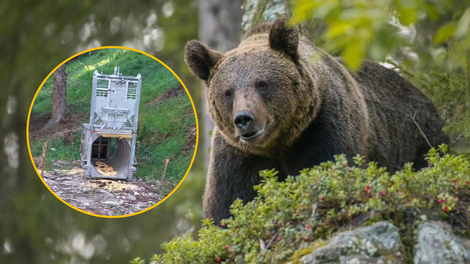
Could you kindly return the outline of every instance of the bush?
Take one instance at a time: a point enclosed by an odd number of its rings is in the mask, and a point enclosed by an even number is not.
[[[354,157],[355,165],[350,167],[344,155],[335,156],[335,161],[323,163],[311,169],[303,169],[297,177],[288,177],[283,183],[277,180],[277,172],[273,170],[261,171],[262,183],[255,187],[259,195],[252,201],[244,205],[240,200],[235,201],[231,208],[232,218],[222,221],[219,227],[209,220],[205,220],[204,227],[198,232],[198,240],[194,240],[190,235],[173,239],[162,246],[166,253],[151,257],[152,263],[269,263],[293,260],[301,256],[304,249],[322,246],[331,235],[343,228],[371,223],[385,219],[393,223],[404,231],[413,227],[413,222],[424,217],[448,221],[464,234],[469,225],[470,161],[463,157],[449,154],[445,145],[432,150],[426,156],[430,166],[419,171],[413,171],[412,164],[406,164],[402,170],[392,174],[372,163],[364,164],[364,158]],[[130,263],[144,263],[142,259],[137,258]],[[404,239],[405,247],[408,242]]]

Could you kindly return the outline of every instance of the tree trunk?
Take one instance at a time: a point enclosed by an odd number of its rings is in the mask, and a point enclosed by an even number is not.
[[[66,92],[67,77],[66,70],[66,64],[61,65],[53,74],[54,78],[53,88],[52,103],[52,109],[51,116],[47,124],[40,130],[41,132],[54,127],[58,125],[65,117],[68,112]]]
[[[244,7],[244,12],[242,24],[243,31],[245,32],[257,25],[264,22],[271,22],[275,21],[278,17],[284,16],[289,17],[291,14],[291,9],[289,5],[287,0],[276,0],[268,1],[250,0],[246,0]]]
[[[207,44],[212,48],[222,52],[225,52],[236,47],[240,41],[242,33],[242,30],[240,26],[242,19],[243,11],[241,8],[244,0],[222,0],[199,0],[199,39],[203,42]],[[210,146],[210,133],[213,129],[213,124],[205,111],[202,117],[202,133],[204,148],[204,164],[208,165],[208,160],[209,154],[207,150]],[[205,91],[202,99],[204,112],[206,107]]]
[[[286,0],[272,0],[268,1],[252,0],[246,0],[244,7],[244,12],[242,24],[243,32],[245,32],[257,25],[264,22],[272,22],[281,17],[291,17],[293,13],[293,6]],[[325,25],[320,19],[314,19],[304,23],[297,25],[301,34],[305,36],[315,44],[321,46],[322,43],[318,43],[319,38],[323,33],[325,29]]]

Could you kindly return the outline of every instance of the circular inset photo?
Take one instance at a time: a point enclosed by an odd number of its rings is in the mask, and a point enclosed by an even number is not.
[[[179,77],[165,64],[148,54],[132,49],[121,47],[102,47],[81,52],[60,64],[48,75],[39,88],[32,102],[28,118],[27,135],[30,154],[39,176],[48,189],[58,198],[73,208],[90,215],[113,218],[133,215],[149,210],[162,202],[177,189],[186,176],[195,157],[198,137],[198,126],[195,108],[190,95]]]

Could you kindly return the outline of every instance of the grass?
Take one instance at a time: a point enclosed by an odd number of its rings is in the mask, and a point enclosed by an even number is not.
[[[81,55],[67,64],[67,104],[71,113],[81,117],[80,123],[88,123],[91,103],[92,79],[94,70],[108,74],[114,73],[114,66],[119,66],[122,74],[128,76],[142,75],[142,86],[141,91],[137,140],[141,142],[141,161],[138,165],[137,177],[152,179],[160,179],[163,173],[164,165],[164,159],[170,159],[166,178],[176,183],[180,181],[187,171],[195,149],[184,150],[190,129],[196,125],[195,118],[191,103],[187,94],[166,99],[159,102],[154,102],[156,98],[168,91],[181,86],[177,78],[165,67],[153,59],[137,52],[123,49],[103,49]],[[30,142],[33,156],[41,156],[44,141],[48,142],[46,167],[52,165],[51,161],[59,159],[68,160],[79,160],[81,131],[75,131],[70,144],[65,144],[63,137],[52,134]],[[46,120],[52,109],[53,75],[51,75],[44,84],[37,95],[32,109],[30,122],[42,119]]]

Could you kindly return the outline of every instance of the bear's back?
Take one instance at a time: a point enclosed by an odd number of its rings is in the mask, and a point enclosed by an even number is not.
[[[372,148],[374,157],[381,165],[386,166],[392,171],[398,169],[406,162],[413,161],[416,169],[426,166],[424,156],[431,147],[435,147],[440,144],[449,142],[448,136],[441,131],[445,123],[439,118],[437,110],[431,101],[417,88],[410,83],[398,73],[381,65],[368,61],[363,61],[360,70],[356,73],[351,73],[359,85],[364,94],[370,118],[372,131]]]

